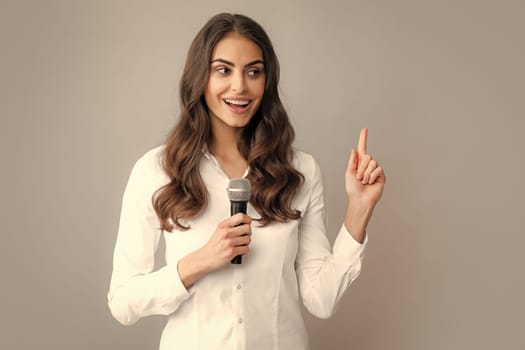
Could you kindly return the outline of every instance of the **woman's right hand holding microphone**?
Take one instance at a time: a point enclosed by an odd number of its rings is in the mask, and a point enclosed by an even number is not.
[[[220,268],[229,263],[235,256],[249,253],[249,244],[251,241],[251,218],[244,213],[238,213],[219,223],[214,233],[205,245],[181,259],[178,263],[178,272],[181,280],[185,287],[188,288],[205,275]]]

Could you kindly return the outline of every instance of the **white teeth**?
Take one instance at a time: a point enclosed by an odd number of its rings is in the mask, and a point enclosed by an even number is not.
[[[247,105],[251,102],[250,101],[234,100],[225,99],[226,102],[230,104],[238,105],[243,106]]]

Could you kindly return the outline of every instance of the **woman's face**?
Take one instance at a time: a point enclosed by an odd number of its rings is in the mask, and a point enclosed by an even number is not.
[[[261,49],[252,41],[234,32],[226,35],[218,42],[212,53],[210,75],[206,87],[204,96],[209,109],[212,125],[212,129],[217,130],[217,126],[227,126],[237,128],[241,128],[247,125],[260,106],[264,92],[265,82],[263,55]]]

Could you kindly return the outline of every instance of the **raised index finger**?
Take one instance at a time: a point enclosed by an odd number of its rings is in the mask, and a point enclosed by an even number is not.
[[[362,128],[361,130],[359,139],[358,144],[358,150],[359,154],[366,154],[366,148],[368,129],[366,128]]]

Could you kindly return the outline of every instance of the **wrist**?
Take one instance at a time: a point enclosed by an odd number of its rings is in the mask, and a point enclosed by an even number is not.
[[[348,207],[350,210],[350,206],[353,210],[364,211],[373,211],[375,205],[365,198],[356,196],[351,196],[353,197],[348,197]]]
[[[369,205],[366,203],[358,201],[351,201],[348,206],[346,213],[344,224],[347,230],[353,237],[357,241],[361,243],[365,241],[364,240],[368,223],[372,215],[374,207]]]
[[[200,249],[187,255],[179,260],[177,267],[180,279],[186,288],[190,287],[210,271],[210,269],[203,258]]]

